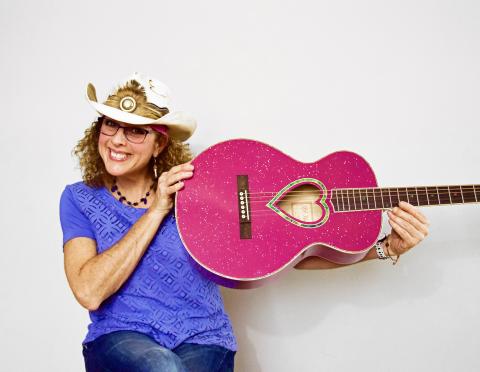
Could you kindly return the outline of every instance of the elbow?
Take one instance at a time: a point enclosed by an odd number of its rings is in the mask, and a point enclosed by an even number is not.
[[[90,311],[96,311],[100,306],[102,302],[98,297],[91,294],[85,291],[77,293],[74,293],[77,300],[81,306]]]

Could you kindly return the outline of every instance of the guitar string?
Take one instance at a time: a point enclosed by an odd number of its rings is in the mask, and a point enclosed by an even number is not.
[[[356,192],[366,190],[368,194],[370,190],[374,193],[381,193],[381,190],[387,193],[387,190],[391,190],[394,194],[397,193],[409,193],[414,192],[416,193],[420,191],[423,194],[425,190],[420,189],[427,188],[435,188],[435,190],[441,190],[447,193],[457,192],[458,193],[462,192],[459,188],[458,191],[453,189],[463,187],[464,189],[468,187],[469,189],[463,191],[464,192],[480,192],[480,186],[474,185],[469,186],[443,186],[439,187],[431,186],[414,187],[384,188],[344,188],[328,189],[325,191],[330,192],[336,191],[339,192],[349,192],[347,191]],[[252,196],[269,194],[274,195],[278,194],[278,191],[261,191],[257,192],[249,192],[248,195]],[[300,191],[291,190],[286,193],[311,193],[314,191],[308,190],[304,191],[298,190]],[[436,191],[431,190],[430,193],[436,194]],[[408,189],[410,191],[404,191]],[[430,192],[426,192],[427,194]]]
[[[398,205],[397,201],[394,202],[393,202],[391,206],[385,205],[381,207],[363,208],[363,203],[356,203],[356,207],[360,207],[360,209],[356,209],[350,208],[350,206],[346,203],[343,204],[341,209],[337,208],[337,212],[353,211],[360,211],[385,209],[389,209],[393,207]],[[480,203],[480,201],[472,200],[465,201],[454,201],[447,203],[434,203],[434,202],[427,204],[418,205],[418,206],[423,207],[458,204],[469,204]],[[255,205],[250,207],[249,210],[252,213],[260,211],[272,211],[267,205],[262,203],[261,205]],[[305,200],[301,201],[297,201],[294,203],[300,203],[307,204],[316,205],[321,208],[318,204],[313,202],[310,200]],[[412,205],[417,206],[416,203]],[[291,205],[292,203],[288,203]],[[330,203],[333,204],[333,202]]]
[[[355,211],[360,211],[377,210],[388,209],[392,207],[397,205],[398,200],[392,200],[392,204],[390,207],[386,206],[370,208],[363,208],[363,204],[371,204],[367,201],[360,203],[357,198],[357,202],[353,205],[359,204],[360,209],[351,209],[349,204],[347,208],[344,208],[348,205],[344,201],[342,211],[338,207],[336,212]],[[447,205],[460,204],[479,203],[480,201],[475,200],[459,201],[453,201],[445,203],[435,203],[433,200],[430,204],[429,201],[425,199],[420,199],[420,201],[427,201],[427,203],[419,206],[434,206]],[[262,201],[254,201],[255,205],[250,207],[250,214],[255,214],[255,212],[269,212],[272,210]],[[309,200],[297,200],[289,203],[290,205],[296,203],[301,203],[305,204],[316,205],[320,208],[316,202],[317,198],[315,201]],[[416,201],[412,199],[413,205],[417,206]],[[333,199],[329,199],[331,202],[333,205]],[[388,204],[388,200],[387,202],[384,204]],[[373,204],[376,205],[376,203]]]
[[[398,195],[397,193],[391,194],[382,194],[350,195],[329,193],[326,194],[326,198],[331,199],[348,199],[363,200],[366,198],[374,198],[379,199],[385,198],[389,199],[391,198],[396,200],[400,198],[407,198],[406,202],[410,199],[415,200],[432,200],[433,198],[438,199],[447,195],[451,198],[459,198],[462,194],[459,192],[437,192],[439,193],[423,194],[404,194]],[[274,195],[264,195],[252,197],[249,193],[249,201],[270,201]],[[325,194],[314,193],[310,192],[306,192],[301,195],[310,195],[319,198],[324,196]],[[474,198],[476,193],[472,192],[463,192],[463,195],[464,200],[465,196]],[[291,195],[291,192],[286,192],[284,197],[278,200],[289,198],[300,194]]]
[[[255,209],[250,211],[250,216],[261,217],[268,215],[275,215],[276,213],[266,206],[265,208],[259,209]],[[338,210],[332,211],[335,213],[362,212],[373,211],[383,211],[388,210],[392,207],[383,207],[381,208],[359,209],[354,209]],[[451,205],[464,204],[469,204],[480,203],[480,201],[476,202],[472,202],[460,203],[451,203]],[[420,207],[428,207],[439,206],[443,204],[430,204],[428,205],[423,205]],[[309,222],[314,222],[320,220],[320,219],[313,221]]]

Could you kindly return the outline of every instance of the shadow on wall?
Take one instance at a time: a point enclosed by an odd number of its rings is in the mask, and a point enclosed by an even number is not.
[[[307,332],[319,326],[331,311],[335,311],[336,307],[348,305],[361,308],[375,308],[389,305],[409,299],[424,298],[437,291],[442,284],[442,267],[451,263],[451,253],[449,249],[453,244],[458,245],[459,241],[429,241],[422,242],[421,249],[415,252],[409,252],[408,257],[402,257],[403,262],[392,269],[392,265],[377,261],[331,270],[292,270],[276,281],[260,288],[248,290],[237,290],[222,288],[226,309],[233,323],[239,346],[239,350],[236,357],[236,371],[261,372],[261,350],[255,350],[255,340],[250,339],[249,330],[275,338],[284,339]],[[458,252],[461,256],[476,255],[474,242],[469,241],[464,244],[464,252]],[[435,251],[435,260],[432,260],[431,251]]]

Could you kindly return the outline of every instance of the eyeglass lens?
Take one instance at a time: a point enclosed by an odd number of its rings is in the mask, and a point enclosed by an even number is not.
[[[101,128],[101,133],[108,136],[114,136],[118,132],[119,128],[123,128],[124,134],[128,141],[139,144],[143,142],[149,132],[142,128],[128,127],[124,127],[110,120],[103,120]]]

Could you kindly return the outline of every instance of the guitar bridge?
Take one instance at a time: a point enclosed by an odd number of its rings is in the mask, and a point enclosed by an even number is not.
[[[238,210],[238,214],[240,230],[240,239],[251,239],[251,219],[250,198],[248,186],[248,175],[237,175],[237,192]]]

